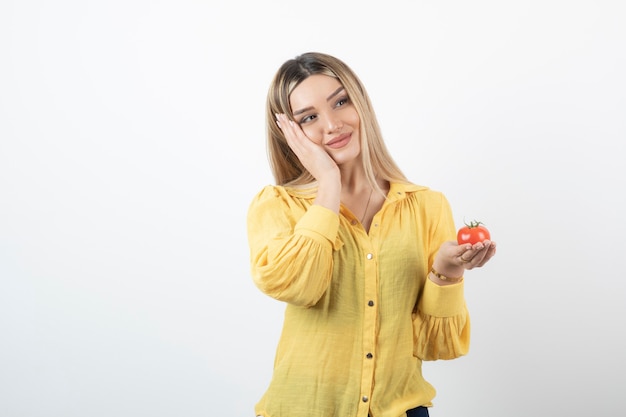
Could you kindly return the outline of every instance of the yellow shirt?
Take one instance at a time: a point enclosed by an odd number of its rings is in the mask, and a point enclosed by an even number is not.
[[[453,359],[468,352],[470,325],[464,297],[463,282],[446,286],[439,286],[426,278],[441,242],[456,239],[456,230],[448,201],[443,194],[418,185],[392,183],[384,207],[374,216],[369,235],[349,210],[342,206],[339,214],[313,203],[315,196],[279,186],[266,186],[252,200],[248,214],[248,232],[253,280],[260,290],[273,298],[286,302],[283,330],[277,349],[272,379],[267,390],[255,407],[256,415],[268,417],[368,417],[397,417],[420,405],[430,406],[436,390],[422,377],[422,360]]]

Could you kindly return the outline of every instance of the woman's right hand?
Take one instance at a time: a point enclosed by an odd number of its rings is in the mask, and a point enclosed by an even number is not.
[[[277,123],[284,135],[288,144],[303,165],[319,183],[324,183],[330,181],[334,182],[340,179],[339,167],[321,145],[315,143],[307,137],[299,125],[290,119],[284,114],[277,114],[276,119]]]

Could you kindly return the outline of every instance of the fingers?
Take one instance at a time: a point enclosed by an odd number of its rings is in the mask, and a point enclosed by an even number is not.
[[[291,120],[284,114],[276,114],[276,122],[279,127],[283,133],[288,144],[297,155],[299,153],[296,151],[302,149],[302,142],[304,139],[308,140],[308,139],[301,130],[300,126]]]
[[[303,164],[309,169],[308,165],[308,161],[314,159],[315,152],[317,151],[316,146],[304,133],[299,125],[290,119],[284,114],[276,114],[276,122],[282,131],[289,146]]]
[[[313,141],[308,138],[299,125],[284,114],[276,114],[276,121],[281,130],[282,131],[289,146],[298,157],[302,163],[306,166],[308,161],[314,159],[317,154],[318,158],[320,155],[324,156],[325,152],[320,146],[316,145]]]
[[[336,164],[320,144],[316,143],[306,135],[298,123],[291,120],[284,114],[276,114],[276,122],[284,135],[288,145],[311,175],[319,181],[325,176],[334,175],[338,175],[338,168]]]
[[[490,259],[495,255],[496,246],[494,242],[488,240],[480,242],[472,246],[466,246],[462,247],[462,251],[457,258],[460,264],[466,269],[472,269],[476,267],[482,267]]]

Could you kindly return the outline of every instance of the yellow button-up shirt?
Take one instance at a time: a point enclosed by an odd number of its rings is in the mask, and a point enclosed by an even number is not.
[[[373,220],[368,234],[354,214],[342,206],[339,214],[313,203],[316,194],[278,186],[266,186],[253,198],[248,213],[248,232],[253,280],[260,290],[273,298],[286,302],[283,330],[276,352],[273,375],[267,390],[255,407],[256,415],[268,417],[368,417],[400,417],[408,410],[421,405],[430,406],[436,390],[422,377],[422,360],[451,359],[467,353],[469,347],[470,325],[464,297],[463,282],[446,286],[439,286],[426,278],[441,242],[456,239],[456,230],[448,201],[442,193],[417,185],[392,183],[385,203]]]

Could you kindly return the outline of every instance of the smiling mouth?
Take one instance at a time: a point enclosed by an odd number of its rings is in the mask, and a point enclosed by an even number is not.
[[[335,149],[340,148],[344,146],[349,142],[351,138],[351,134],[349,133],[345,133],[333,139],[325,145],[327,146]]]

